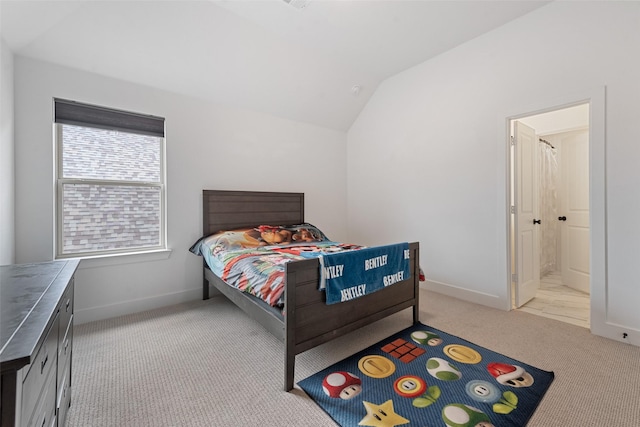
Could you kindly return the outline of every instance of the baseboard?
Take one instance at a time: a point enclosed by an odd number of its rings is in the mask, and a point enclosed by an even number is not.
[[[139,299],[101,306],[78,309],[74,310],[74,324],[81,324],[115,317],[154,309],[167,306],[195,300],[202,298],[202,288],[195,289]]]
[[[600,336],[617,341],[640,347],[640,330],[622,325],[597,319],[592,318],[590,330],[592,334]]]
[[[498,296],[475,291],[440,282],[429,280],[420,285],[425,289],[466,301],[502,310],[508,311],[509,304]]]

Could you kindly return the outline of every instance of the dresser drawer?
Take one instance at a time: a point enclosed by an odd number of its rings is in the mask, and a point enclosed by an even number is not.
[[[57,362],[57,355],[59,316],[56,315],[55,319],[44,340],[32,364],[24,368],[29,370],[23,382],[22,395],[22,420],[30,420],[37,403],[41,394],[44,394],[45,381],[49,378],[48,374],[52,371],[54,375],[50,376],[53,381],[54,392],[53,396],[55,396],[55,381],[57,378],[56,368]],[[55,403],[55,397],[51,398]]]
[[[57,425],[56,414],[55,396],[56,394],[56,375],[55,368],[49,370],[40,398],[36,404],[35,409],[26,423],[27,419],[23,417],[23,426],[34,427],[49,427]]]
[[[68,366],[70,366],[72,349],[73,333],[73,315],[67,329],[61,333],[65,334],[58,345],[58,362],[57,360],[58,367],[57,380],[59,385],[62,381],[62,378],[66,371]]]
[[[70,281],[68,286],[61,299],[60,306],[60,337],[62,338],[68,328],[68,326],[72,319],[74,304],[74,281],[73,277]]]
[[[64,376],[63,383],[60,384],[61,391],[60,393],[58,405],[58,427],[64,427],[66,421],[67,413],[70,407],[71,395],[71,370],[69,365]]]

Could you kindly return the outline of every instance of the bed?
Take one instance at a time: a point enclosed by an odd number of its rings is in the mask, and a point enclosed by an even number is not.
[[[318,290],[320,275],[320,261],[316,258],[292,261],[285,264],[284,304],[286,315],[280,309],[271,306],[255,296],[242,292],[226,283],[210,269],[204,259],[203,299],[209,299],[211,286],[216,289],[285,344],[284,365],[284,391],[290,391],[293,387],[296,355],[405,309],[412,308],[414,325],[419,321],[419,243],[408,243],[410,277],[378,291],[349,301],[328,305],[325,301],[325,292]],[[208,236],[223,230],[230,230],[267,224],[304,224],[304,193],[237,191],[203,190],[203,236]]]

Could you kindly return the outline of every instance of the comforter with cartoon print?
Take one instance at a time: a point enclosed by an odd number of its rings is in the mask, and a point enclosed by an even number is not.
[[[210,269],[228,284],[257,297],[274,307],[283,308],[284,302],[285,266],[287,262],[360,249],[365,246],[334,242],[327,238],[325,234],[310,223],[290,226],[263,226],[252,228],[224,231],[200,239],[189,249],[192,253],[203,256]]]

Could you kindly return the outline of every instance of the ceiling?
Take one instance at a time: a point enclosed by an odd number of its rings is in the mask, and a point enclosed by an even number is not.
[[[588,102],[582,104],[525,117],[516,119],[522,122],[535,130],[535,134],[539,136],[544,136],[576,130],[588,129],[589,125],[589,117],[590,105]]]
[[[250,109],[338,130],[348,130],[379,84],[387,78],[444,52],[544,5],[549,1],[430,0],[310,0],[302,10],[291,5],[301,0],[111,0],[42,1],[26,0],[0,0],[0,33],[13,53],[207,100],[215,103]]]

